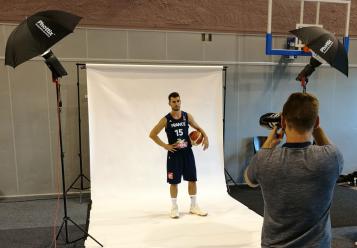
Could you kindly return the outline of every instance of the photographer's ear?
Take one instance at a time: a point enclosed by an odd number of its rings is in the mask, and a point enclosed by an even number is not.
[[[320,121],[319,117],[318,115],[315,122],[314,129],[315,129],[319,127]]]

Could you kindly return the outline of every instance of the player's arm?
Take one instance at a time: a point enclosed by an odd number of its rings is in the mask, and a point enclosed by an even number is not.
[[[150,138],[157,144],[167,150],[172,152],[176,151],[174,143],[173,145],[164,143],[158,136],[158,135],[164,127],[165,128],[167,121],[165,117],[163,117],[155,126],[151,131],[149,135]]]
[[[192,115],[188,113],[187,112],[188,120],[188,121],[190,125],[191,126],[198,131],[203,135],[203,143],[202,141],[203,149],[205,150],[209,147],[209,143],[207,134],[205,132],[197,123],[194,119]]]

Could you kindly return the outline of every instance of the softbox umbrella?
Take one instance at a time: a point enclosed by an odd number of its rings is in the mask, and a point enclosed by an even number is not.
[[[14,67],[14,68],[20,64],[34,57],[42,54],[45,52],[56,43],[69,34],[73,32],[74,29],[79,22],[81,17],[63,11],[55,10],[48,10],[39,12],[29,17],[21,23],[18,26],[10,35],[6,45],[5,60],[5,64]]]
[[[314,26],[309,27],[305,27],[289,31],[303,41],[303,43],[315,53],[332,66],[347,76],[348,76],[348,58],[347,53],[342,43],[336,38],[334,34],[320,27]]]

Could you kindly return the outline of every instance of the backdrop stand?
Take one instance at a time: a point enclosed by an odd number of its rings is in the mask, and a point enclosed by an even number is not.
[[[224,66],[223,69],[224,74],[223,89],[224,96],[223,97],[223,145],[224,147],[225,135],[225,115],[226,97],[226,86],[227,70],[227,66]],[[227,191],[230,192],[229,183],[232,182],[236,186],[238,185],[234,180],[224,166],[224,168],[226,183]]]
[[[79,75],[79,69],[86,69],[85,64],[76,63],[77,69],[77,103],[78,115],[79,145],[79,151],[78,155],[79,157],[80,173],[66,191],[66,193],[72,189],[80,190],[80,202],[82,202],[82,191],[85,190],[90,189],[90,187],[84,187],[84,180],[85,180],[90,183],[90,179],[83,174],[82,152],[82,145],[81,124],[81,120],[80,99],[80,91],[79,84],[80,86]],[[80,181],[80,187],[74,187],[74,185],[78,182],[76,181]]]

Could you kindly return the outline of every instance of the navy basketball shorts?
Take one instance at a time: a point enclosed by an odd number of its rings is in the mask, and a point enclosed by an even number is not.
[[[173,152],[168,152],[167,159],[167,182],[170,184],[180,184],[182,176],[185,181],[197,181],[197,176],[194,156],[191,148],[187,148],[179,150]]]

